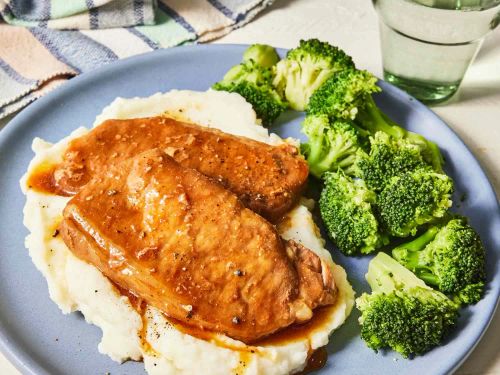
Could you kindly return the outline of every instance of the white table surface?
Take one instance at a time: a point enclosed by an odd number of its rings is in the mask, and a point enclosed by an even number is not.
[[[358,67],[369,70],[381,77],[382,71],[377,18],[369,0],[277,0],[273,6],[251,23],[219,40],[215,43],[265,43],[279,47],[290,48],[296,46],[301,38],[317,37],[339,46],[352,56]],[[432,109],[449,124],[465,142],[480,161],[493,184],[498,197],[500,197],[500,27],[495,32],[489,35],[475,61],[468,72],[458,95],[449,103]],[[488,330],[477,347],[456,373],[460,375],[500,375],[500,313],[497,312]],[[0,375],[20,374],[0,353]],[[8,122],[0,119],[0,128]]]

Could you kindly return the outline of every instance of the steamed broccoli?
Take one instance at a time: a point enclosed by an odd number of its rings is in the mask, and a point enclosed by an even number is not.
[[[364,293],[356,300],[356,304],[361,313],[359,320],[361,327],[361,337],[371,349],[377,350],[389,347],[398,352],[405,358],[411,355],[420,355],[440,344],[450,329],[455,323],[458,316],[458,306],[443,294],[430,288],[421,280],[385,253],[380,253],[370,262],[366,278],[372,290],[371,294]]]
[[[253,44],[245,50],[242,61],[245,62],[252,60],[257,64],[265,68],[270,68],[276,64],[279,60],[279,56],[274,48],[268,45],[258,44]]]
[[[319,88],[329,77],[342,70],[346,69],[355,68],[351,58],[340,49],[329,44],[315,39],[309,40],[301,40],[298,47],[289,51],[285,59],[281,60],[276,66],[276,76],[274,84],[280,92],[284,94],[292,109],[303,111],[306,107],[313,92]]]
[[[287,108],[287,104],[282,99],[272,85],[273,75],[271,69],[265,68],[259,65],[252,60],[249,60],[235,66],[228,71],[221,81],[212,86],[213,89],[221,91],[236,92],[245,98],[252,106],[255,111],[258,118],[262,120],[263,125],[271,125],[281,113]]]
[[[419,147],[425,161],[431,165],[437,171],[441,171],[443,162],[442,156],[437,146],[420,135],[403,129],[381,111],[373,100],[372,94],[382,90],[376,85],[377,78],[367,71],[351,69],[341,71],[328,79],[310,98],[307,110],[308,114],[325,114],[331,118],[353,120],[361,127],[374,135],[377,131],[381,131],[397,139],[404,138]]]
[[[382,91],[376,84],[377,78],[370,73],[364,70],[346,69],[330,78],[311,96],[307,110],[307,114],[325,114],[332,118],[336,118],[350,120],[354,120],[364,108],[366,101],[370,100],[372,92],[373,93]],[[381,127],[375,129],[375,124],[367,128],[371,130],[382,130],[389,134],[401,137],[405,132],[401,129],[394,129],[380,120]],[[402,134],[391,134],[398,131]]]
[[[375,133],[374,137],[370,137],[370,142],[371,146],[369,155],[365,155],[357,160],[356,169],[357,176],[363,179],[368,187],[375,191],[381,191],[387,184],[391,178],[413,170],[426,167],[427,163],[423,159],[419,147],[404,138],[394,138],[383,132],[379,132]]]
[[[409,235],[415,235],[419,226],[436,221],[439,218],[443,217],[452,203],[451,196],[453,189],[452,180],[446,175],[437,173],[429,168],[422,168],[392,178],[383,190],[377,195],[376,212],[381,226],[392,236],[405,237]]]
[[[463,304],[475,303],[481,299],[483,294],[485,281],[485,251],[478,234],[467,222],[465,218],[455,217],[442,226],[432,226],[423,234],[412,241],[397,247],[392,251],[393,257],[404,266],[412,271],[428,284],[436,287],[445,294],[452,295]]]
[[[362,180],[353,180],[341,171],[336,172],[327,172],[323,175],[325,182],[319,202],[320,213],[330,238],[334,241],[339,249],[347,255],[354,255],[359,253],[366,254],[387,244],[387,237],[380,232],[378,224],[372,210],[372,205],[375,200],[375,194],[368,190]]]
[[[331,123],[326,115],[321,115],[317,116],[307,116],[302,125],[302,132],[308,136],[308,143],[301,144],[310,168],[310,172],[319,179],[325,171],[335,171],[341,168],[349,174],[349,170],[352,170],[358,158],[359,151],[363,145],[364,141],[361,133],[353,124],[348,121],[338,121]]]

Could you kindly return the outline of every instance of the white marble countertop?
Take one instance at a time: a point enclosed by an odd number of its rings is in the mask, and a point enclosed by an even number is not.
[[[381,77],[382,71],[377,18],[369,0],[277,0],[272,8],[248,25],[215,42],[218,43],[265,43],[279,47],[290,48],[296,46],[300,39],[314,37],[332,42],[342,48],[352,56],[358,67],[366,69]],[[432,109],[454,129],[480,161],[500,198],[500,27],[486,39],[480,52],[467,74],[459,93],[450,103]],[[477,347],[455,374],[461,375],[500,375],[500,313],[497,312],[488,330]],[[20,374],[0,353],[0,375]],[[8,121],[0,119],[0,129]]]

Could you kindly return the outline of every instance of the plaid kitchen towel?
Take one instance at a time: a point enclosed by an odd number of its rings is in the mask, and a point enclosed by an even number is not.
[[[0,0],[0,118],[17,111],[71,77],[115,60],[161,48],[171,47],[188,42],[205,42],[221,36],[247,23],[260,11],[271,4],[272,0],[47,0]]]

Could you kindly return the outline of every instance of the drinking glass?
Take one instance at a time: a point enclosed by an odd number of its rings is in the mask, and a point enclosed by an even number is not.
[[[442,102],[450,98],[457,90],[467,69],[477,53],[485,36],[500,23],[500,0],[372,0],[379,17],[384,74],[385,79],[408,92],[422,101],[431,104]]]

